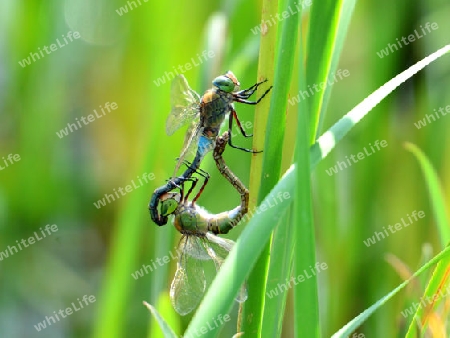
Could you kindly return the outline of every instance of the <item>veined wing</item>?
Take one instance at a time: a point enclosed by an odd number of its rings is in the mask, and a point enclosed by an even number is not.
[[[207,232],[206,237],[207,241],[202,242],[209,255],[214,262],[217,272],[221,266],[228,254],[234,244],[234,242],[230,240],[219,237],[211,233]]]
[[[189,237],[189,241],[184,245],[186,254],[196,259],[197,260],[210,260],[211,258],[206,250],[203,245],[204,240],[200,237],[194,236],[196,235],[190,235],[192,236],[187,236]]]
[[[216,271],[218,271],[223,263],[228,254],[231,250],[235,243],[234,241],[217,236],[207,231],[206,237],[209,242],[209,246],[207,247],[208,253],[214,262],[216,267]],[[245,281],[235,299],[240,303],[245,302],[248,297],[247,286]],[[208,241],[204,244],[208,245]]]
[[[172,81],[171,90],[171,111],[166,121],[166,131],[167,135],[171,135],[182,126],[194,119],[198,122],[200,114],[199,113],[200,96],[192,89],[189,86],[186,79],[183,75],[179,75]]]
[[[174,170],[173,177],[175,177],[179,169],[187,155],[191,155],[195,156],[197,149],[198,140],[202,130],[202,128],[197,120],[194,120],[191,124],[187,131],[184,142],[183,147]]]
[[[206,235],[207,240],[214,245],[210,245],[217,249],[216,252],[220,255],[222,259],[225,259],[228,254],[231,250],[235,243],[234,241],[224,238],[217,236],[210,232],[207,232]]]
[[[179,258],[177,264],[177,268],[170,290],[170,297],[173,306],[178,313],[183,316],[189,313],[197,307],[203,297],[206,286],[206,281],[203,268],[200,260],[195,257],[200,255],[200,254],[203,249],[199,247],[198,238],[194,236],[183,236],[178,247],[179,253]]]

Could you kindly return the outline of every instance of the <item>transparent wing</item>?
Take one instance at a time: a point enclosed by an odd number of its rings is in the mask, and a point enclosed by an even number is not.
[[[206,232],[206,237],[209,242],[216,245],[213,246],[218,249],[216,251],[221,252],[224,256],[221,257],[225,258],[231,250],[235,243],[234,241],[224,238],[217,236],[210,232]]]
[[[170,296],[173,307],[179,314],[183,316],[189,313],[197,307],[203,297],[206,286],[206,281],[203,268],[200,260],[195,257],[203,257],[202,250],[204,251],[202,247],[199,243],[197,237],[191,236],[184,236],[181,240],[178,248],[179,252],[179,258],[177,264],[177,268],[170,290]]]
[[[209,242],[208,253],[213,260],[216,267],[216,271],[218,271],[223,263],[228,254],[231,250],[235,242],[231,240],[219,237],[209,232],[206,235],[206,237]],[[245,302],[248,297],[247,286],[245,281],[236,297],[236,301],[240,303]]]
[[[194,119],[198,122],[200,114],[199,112],[200,96],[193,90],[189,86],[186,79],[183,75],[179,75],[172,81],[171,90],[171,111],[166,121],[166,131],[167,135],[171,135],[182,126]]]
[[[195,156],[197,149],[198,140],[201,133],[202,129],[199,123],[195,119],[191,124],[187,131],[184,142],[183,147],[174,170],[173,176],[175,177],[184,160],[188,156]]]
[[[210,260],[211,258],[204,245],[203,246],[204,240],[199,237],[193,235],[191,236],[187,236],[189,237],[189,241],[187,242],[185,246],[185,250],[186,254],[197,260]]]
[[[203,244],[209,255],[214,262],[217,272],[223,263],[229,252],[234,244],[234,242],[230,240],[219,237],[213,234],[208,232],[206,235],[207,241],[204,241]]]

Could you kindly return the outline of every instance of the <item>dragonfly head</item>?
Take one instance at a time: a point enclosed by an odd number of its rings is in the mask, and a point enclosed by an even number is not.
[[[168,192],[170,193],[166,193],[160,197],[161,207],[161,216],[167,216],[175,212],[178,207],[179,204],[181,199],[181,195],[182,194],[178,193]]]
[[[229,70],[226,74],[216,77],[212,82],[214,86],[225,92],[230,93],[236,91],[240,90],[239,89],[240,84],[235,75],[230,71]]]

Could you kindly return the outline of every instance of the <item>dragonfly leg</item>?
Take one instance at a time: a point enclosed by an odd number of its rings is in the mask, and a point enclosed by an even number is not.
[[[205,187],[208,182],[210,176],[207,174],[206,176],[202,176],[204,177],[204,181],[199,191],[192,201],[192,205],[194,205],[202,193]]]
[[[207,172],[200,168],[192,165],[192,163],[186,160],[184,160],[183,163],[184,164],[195,173],[196,173],[202,176],[203,177],[208,176],[208,179],[210,175]]]
[[[229,126],[228,131],[230,136],[232,133],[233,116],[236,119],[237,123],[245,137],[249,137],[252,135],[247,136],[242,128],[240,124],[240,122],[235,111],[233,109],[229,116]],[[231,137],[229,137],[228,142],[229,146],[233,148],[242,150],[246,152],[255,153],[260,153],[263,151],[257,151],[250,149],[245,148],[232,144],[231,139]]]
[[[196,202],[202,193],[209,179],[210,175],[205,171],[200,168],[194,168],[192,167],[190,162],[185,160],[183,163],[184,164],[189,168],[193,170],[196,173],[204,178],[204,182],[201,187],[199,191],[196,195],[192,201],[192,206]],[[191,193],[196,185],[199,179],[195,177],[191,177],[186,179],[186,181],[191,181],[193,182],[185,197],[185,201],[186,203],[188,197]]]
[[[272,85],[271,87],[269,87],[259,99],[256,100],[258,101],[248,101],[246,98],[236,97],[234,99],[235,102],[238,102],[251,105],[255,105],[259,103],[270,91],[273,87]]]
[[[235,119],[238,126],[243,136],[247,138],[253,136],[253,134],[246,134],[245,130],[243,129],[239,119],[235,110],[233,108],[230,115],[233,115],[234,119]]]
[[[189,197],[191,193],[195,187],[198,181],[198,179],[194,177],[192,177],[188,180],[193,183],[191,185],[191,186],[184,197],[183,203],[186,204]],[[184,182],[183,184],[183,192],[184,190]]]
[[[248,99],[257,89],[260,84],[267,82],[267,78],[266,80],[264,80],[255,84],[247,89],[239,91],[236,94],[235,92],[236,97],[243,99]]]

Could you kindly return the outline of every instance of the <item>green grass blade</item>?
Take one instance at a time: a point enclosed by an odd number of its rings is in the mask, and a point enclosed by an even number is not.
[[[275,49],[277,34],[277,30],[271,27],[267,30],[266,34],[262,34],[259,54],[258,75],[258,80],[268,79],[269,83],[273,84],[274,78],[274,69]],[[265,128],[266,129],[270,104],[270,100],[263,100],[255,107],[254,122],[253,149],[264,149]],[[262,170],[263,156],[252,156],[251,167],[251,171],[249,188],[250,192],[250,209],[257,205],[256,196],[258,196],[260,185],[260,178]],[[263,1],[261,22],[267,21],[271,15],[277,14],[277,1]],[[256,95],[261,95],[262,89],[260,87]],[[274,94],[271,93],[269,97]]]
[[[276,63],[268,119],[260,130],[265,132],[265,136],[262,169],[260,173],[261,183],[258,193],[258,202],[262,201],[275,185],[280,176],[281,168],[281,151],[284,139],[287,99],[291,81],[297,39],[298,25],[298,13],[294,13],[290,18],[279,22],[280,28],[279,32],[280,40],[276,45]],[[260,336],[262,330],[266,284],[269,264],[270,241],[266,246],[249,279],[249,298],[245,308],[245,313],[242,331],[253,336]],[[295,8],[295,0],[286,0],[281,8],[286,11],[290,8]],[[274,11],[274,7],[269,7]],[[263,122],[259,119],[258,123]],[[266,7],[271,5],[262,5]]]
[[[401,84],[431,63],[450,51],[450,45],[446,45],[423,59],[396,76],[372,93],[356,106],[336,123],[327,131],[321,135],[313,146],[311,157],[311,164],[312,166],[326,156],[345,135],[369,112]]]
[[[405,146],[416,158],[419,162],[425,179],[427,184],[431,202],[439,233],[442,247],[445,247],[450,240],[448,219],[446,213],[444,196],[442,190],[437,174],[431,163],[422,151],[418,147],[408,142]],[[435,299],[429,303],[430,306],[425,309],[421,304],[416,311],[408,329],[406,337],[416,337],[418,327],[417,323],[421,322],[422,332],[426,330],[430,313],[433,308],[436,308],[443,299],[443,297],[438,297],[434,298],[441,290],[445,289],[448,284],[448,272],[450,264],[450,257],[446,257],[438,264],[428,284],[423,297],[425,299]],[[423,314],[427,311],[426,315]]]
[[[334,77],[345,39],[350,21],[356,1],[354,0],[341,0],[339,1],[329,0],[312,3],[311,16],[309,28],[307,53],[308,57],[308,65],[306,73],[307,77],[307,84],[311,86],[326,83]],[[327,85],[324,89],[317,92],[309,99],[310,103],[311,121],[311,129],[310,138],[312,144],[315,141],[317,132],[319,132],[324,118],[332,88],[332,85]]]
[[[291,288],[293,286],[291,280],[294,257],[296,252],[295,248],[297,236],[296,236],[298,225],[296,222],[293,208],[291,208],[289,215],[285,215],[280,221],[273,234],[270,252],[270,264],[267,279],[262,331],[264,335],[278,337],[282,335],[283,326],[282,326],[285,315],[286,301]],[[284,163],[292,161],[296,143],[288,141],[298,137],[297,116],[292,127],[286,126],[283,149],[282,151]],[[296,17],[290,17],[286,20],[298,20],[300,25],[302,14],[302,7],[298,6],[295,10],[297,11]],[[293,110],[299,107],[286,106],[285,114],[287,124],[289,114],[298,114]],[[304,63],[297,61],[295,69]],[[298,54],[299,47],[297,46],[293,53]],[[291,81],[287,81],[287,86],[292,86]],[[286,8],[286,1],[280,7]],[[277,54],[278,60],[284,56]],[[291,92],[287,96],[292,97],[292,87]],[[309,146],[307,146],[305,151],[309,151]],[[309,175],[309,166],[306,166],[308,173]],[[276,297],[273,292],[279,293]],[[285,286],[289,289],[284,291]],[[295,83],[293,87],[297,87]]]
[[[154,317],[158,323],[160,327],[163,332],[165,338],[177,338],[177,336],[156,309],[156,308],[144,301],[143,304],[147,307]]]
[[[259,55],[258,74],[258,80],[268,79],[273,85],[275,71],[273,66],[275,58],[275,49],[277,38],[277,26],[268,28],[264,33],[260,34],[261,42]],[[246,319],[253,317],[257,313],[257,317],[261,320],[263,308],[261,303],[264,299],[264,290],[259,287],[256,281],[249,280],[248,284],[249,288],[249,298],[244,305],[243,314],[243,329],[256,335],[257,326],[249,327]],[[263,100],[255,107],[253,146],[254,149],[265,149],[266,146],[264,142],[270,104],[269,100]],[[252,156],[249,188],[250,192],[249,210],[253,210],[258,204],[257,197],[260,189],[263,160],[263,156]],[[263,23],[270,19],[270,17],[276,14],[278,10],[278,1],[263,1],[261,19],[261,28],[263,28]],[[255,269],[252,278],[259,280],[265,280],[267,272],[267,258],[263,262],[263,266]],[[263,256],[268,257],[267,249]],[[261,88],[256,94],[261,95]],[[269,97],[273,97],[273,90]]]
[[[299,111],[297,141],[295,157],[296,161],[299,165],[294,200],[294,221],[296,228],[294,235],[296,238],[296,256],[294,261],[295,267],[295,276],[298,276],[304,270],[308,270],[310,266],[314,266],[316,262],[315,248],[315,236],[312,210],[311,189],[310,146],[309,140],[310,132],[309,115],[307,110]],[[295,332],[297,337],[320,337],[319,322],[319,311],[317,281],[317,275],[313,275],[312,277],[297,285],[294,290],[294,300],[295,308],[294,319]],[[302,82],[299,87],[302,88]]]
[[[418,336],[418,323],[421,323],[421,331],[422,333],[426,332],[429,320],[429,315],[432,314],[432,310],[436,308],[443,300],[445,296],[440,294],[443,290],[447,290],[449,282],[448,278],[449,274],[450,257],[445,257],[438,263],[428,284],[419,306],[416,311],[410,323],[406,337],[413,338]],[[429,306],[424,309],[422,301],[427,301]]]
[[[286,302],[289,290],[283,292],[280,286],[282,284],[286,285],[292,272],[292,265],[294,253],[294,234],[296,225],[293,220],[292,212],[288,212],[283,215],[278,222],[280,226],[276,226],[273,236],[272,247],[273,249],[270,254],[270,264],[266,288],[267,294],[272,296],[265,296],[265,302],[263,320],[263,330],[264,336],[275,337],[281,337],[283,326],[282,328],[285,312]],[[278,296],[273,294],[274,290],[278,292]]]
[[[159,315],[164,319],[169,327],[174,331],[178,337],[182,333],[180,316],[176,312],[172,305],[169,294],[169,290],[168,290],[160,293],[160,294],[156,302],[154,308],[158,310]],[[148,331],[147,338],[165,338],[165,335],[155,315],[151,318],[150,325]]]
[[[427,183],[431,203],[436,220],[439,233],[440,234],[441,248],[445,247],[450,241],[450,229],[446,212],[444,196],[438,176],[431,163],[422,151],[416,146],[408,142],[405,146],[416,158],[418,160]]]
[[[450,247],[447,247],[443,250],[432,259],[421,267],[420,269],[416,271],[412,277],[402,283],[396,288],[389,293],[352,320],[332,336],[332,338],[347,337],[353,332],[372,314],[390,299],[405,287],[409,284],[412,279],[420,275],[430,267],[442,259],[446,257],[450,252]]]

